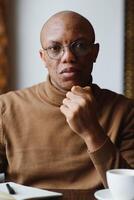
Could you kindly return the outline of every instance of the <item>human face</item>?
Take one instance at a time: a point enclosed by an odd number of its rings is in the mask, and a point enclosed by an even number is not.
[[[62,91],[66,91],[70,90],[73,85],[78,85],[83,87],[87,85],[89,85],[91,72],[92,72],[93,63],[95,60],[97,56],[98,52],[98,44],[93,44],[91,30],[85,22],[85,24],[74,18],[73,20],[71,16],[66,17],[66,18],[62,16],[63,17],[58,17],[48,24],[44,33],[44,35],[43,48],[47,48],[52,46],[56,44],[64,46],[64,52],[61,58],[59,59],[53,59],[49,57],[46,51],[42,50],[40,50],[40,54],[48,70],[52,84],[57,88]],[[91,45],[89,52],[85,55],[79,56],[75,55],[68,46],[73,42],[77,42],[75,41],[80,41],[88,43]]]

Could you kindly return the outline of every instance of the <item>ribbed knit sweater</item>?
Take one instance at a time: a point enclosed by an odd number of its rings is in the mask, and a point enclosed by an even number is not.
[[[93,93],[97,103],[98,118],[100,123],[108,137],[103,146],[101,146],[96,152],[89,152],[85,143],[77,134],[72,131],[66,121],[65,117],[60,110],[60,106],[66,95],[53,87],[49,80],[47,81],[28,88],[11,92],[0,96],[0,172],[5,172],[7,181],[13,181],[17,183],[44,188],[65,188],[82,189],[99,188],[106,184],[105,174],[107,169],[114,168],[134,168],[134,103],[130,100],[120,95],[105,89],[101,89],[96,85],[92,85]]]

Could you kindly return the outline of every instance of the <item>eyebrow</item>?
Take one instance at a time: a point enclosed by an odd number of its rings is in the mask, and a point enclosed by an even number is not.
[[[57,41],[50,40],[48,43],[50,45],[54,44],[61,45],[61,43]]]
[[[87,41],[88,43],[88,40],[84,37],[80,37],[70,42],[71,43],[79,41]],[[49,43],[53,44],[57,44],[61,45],[61,42],[60,42],[56,40],[54,41],[55,40],[50,40]]]

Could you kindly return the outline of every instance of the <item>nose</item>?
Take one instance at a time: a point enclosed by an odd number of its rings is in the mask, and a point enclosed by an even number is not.
[[[65,46],[63,50],[63,54],[61,60],[63,63],[70,63],[68,62],[72,63],[76,61],[76,56],[75,55],[68,46]]]

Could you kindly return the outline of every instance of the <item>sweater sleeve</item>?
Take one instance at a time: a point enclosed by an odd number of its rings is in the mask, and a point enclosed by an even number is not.
[[[117,136],[118,138],[118,143],[114,144],[109,137],[107,139],[103,145],[96,151],[91,153],[89,152],[90,157],[93,163],[101,178],[102,182],[105,187],[107,187],[106,175],[106,171],[109,169],[116,168],[134,168],[134,104],[132,103],[127,110],[128,111],[124,114],[124,118],[120,127],[121,127]]]

